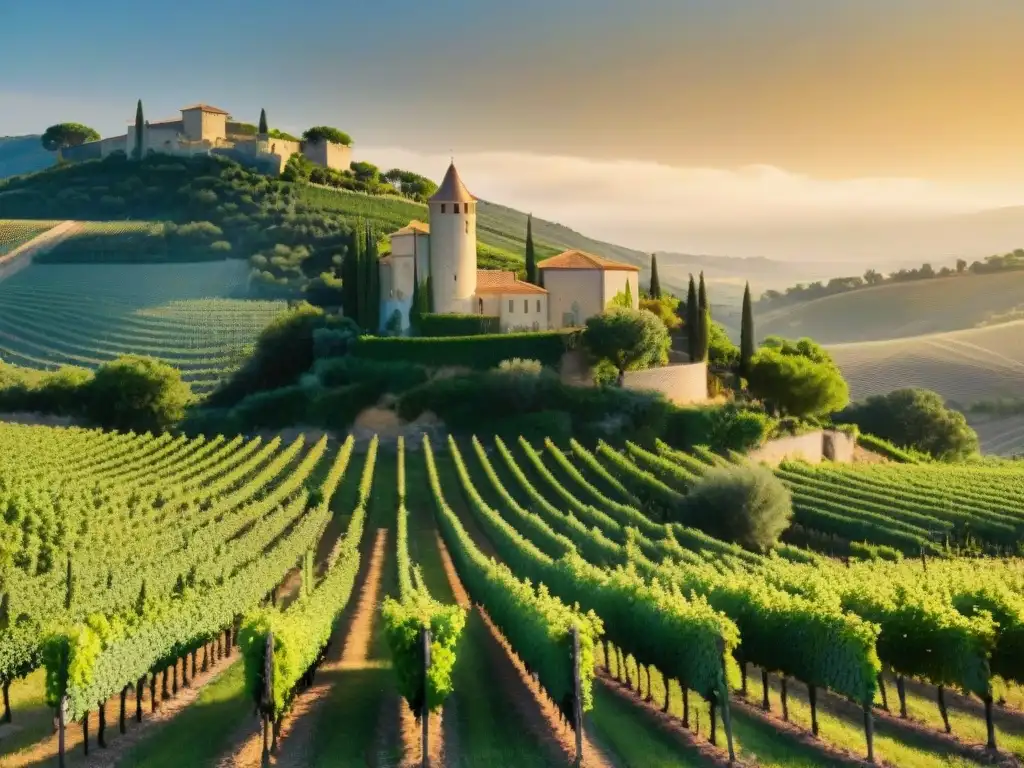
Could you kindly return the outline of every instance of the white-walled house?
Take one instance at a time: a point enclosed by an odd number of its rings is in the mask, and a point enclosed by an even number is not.
[[[519,280],[513,271],[477,269],[476,249],[476,199],[465,186],[452,163],[436,193],[428,200],[429,224],[415,220],[390,235],[391,253],[380,260],[381,315],[380,328],[387,331],[397,311],[402,333],[408,330],[414,288],[418,279],[421,291],[426,291],[429,277],[433,313],[475,314],[498,317],[501,331],[539,331],[584,325],[586,319],[604,310],[618,293],[629,287],[634,307],[639,307],[639,268],[575,250],[568,251],[539,263],[543,287]]]

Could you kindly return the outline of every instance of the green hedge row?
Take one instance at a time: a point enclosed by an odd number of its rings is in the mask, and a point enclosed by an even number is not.
[[[567,350],[575,348],[580,331],[551,331],[553,332],[492,334],[472,336],[444,337],[361,337],[352,352],[356,357],[379,360],[411,362],[435,367],[448,366],[460,366],[478,369],[492,369],[504,360],[514,358],[533,359],[552,367],[558,366],[562,356]]]
[[[500,318],[495,316],[472,314],[452,314],[422,314],[419,320],[418,332],[421,337],[460,337],[486,335],[496,335],[500,333]]]

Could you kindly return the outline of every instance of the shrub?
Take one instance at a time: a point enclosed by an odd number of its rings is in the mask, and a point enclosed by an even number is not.
[[[773,348],[763,348],[755,354],[750,363],[748,374],[748,388],[752,394],[765,402],[768,406],[784,415],[801,416],[825,415],[838,411],[849,403],[849,389],[838,368],[830,362],[825,361],[819,362],[802,355],[785,353]]]
[[[766,552],[777,545],[780,537],[789,526],[793,515],[791,496],[787,488],[769,469],[758,465],[746,464],[711,469],[694,485],[678,510],[680,523],[696,527],[713,536],[734,543],[756,552]]]
[[[513,359],[504,360],[499,363],[498,368],[502,373],[511,374],[531,375],[536,376],[541,374],[543,367],[540,361],[536,360],[530,360],[519,358],[511,358]]]
[[[496,334],[500,333],[500,318],[496,316],[469,314],[443,314],[425,313],[420,316],[418,324],[418,334],[423,337],[452,337]]]
[[[856,424],[861,431],[889,441],[899,448],[919,450],[937,459],[948,461],[961,460],[979,452],[978,436],[967,422],[963,414],[948,408],[940,395],[929,390],[906,388],[883,395],[873,396],[864,401],[853,404],[834,417],[836,423]]]
[[[209,405],[219,407],[234,405],[250,394],[289,386],[312,367],[316,347],[314,334],[318,330],[333,330],[339,334],[330,340],[338,346],[344,344],[344,340],[357,333],[350,319],[327,315],[320,309],[303,302],[295,308],[283,313],[264,329],[256,343],[253,355],[229,380],[212,393],[208,399]],[[321,337],[321,346],[328,343]]]
[[[278,429],[294,425],[307,423],[307,412],[316,393],[315,389],[299,385],[291,385],[286,387],[254,393],[242,399],[230,412],[230,418],[244,429]]]
[[[666,326],[652,312],[616,306],[588,319],[586,323],[585,343],[596,361],[609,360],[618,370],[618,380],[621,385],[625,371],[645,369],[665,362],[670,341]]]
[[[371,384],[381,393],[402,393],[425,382],[427,378],[426,370],[421,366],[399,361],[389,362],[348,357],[320,360],[314,365],[313,372],[323,387],[332,388],[347,386],[353,384]]]
[[[728,404],[723,406],[696,406],[674,407],[668,411],[665,429],[662,438],[668,444],[681,450],[689,450],[698,445],[706,445],[716,452],[723,453],[729,450],[744,452],[760,445],[774,428],[776,421],[765,413]]]
[[[547,366],[557,367],[564,353],[575,345],[579,332],[553,331],[554,332],[517,333],[456,337],[361,337],[352,350],[354,356],[369,359],[411,362],[433,367],[458,366],[482,370],[494,368],[503,360],[516,357],[535,359]]]
[[[185,414],[185,408],[193,396],[190,389],[182,380],[179,370],[152,358],[130,355],[102,365],[88,387],[88,403],[85,411],[88,418],[106,429],[159,432],[181,420]]]

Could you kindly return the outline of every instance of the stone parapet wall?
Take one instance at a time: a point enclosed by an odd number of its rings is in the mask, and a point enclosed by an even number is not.
[[[813,464],[820,464],[824,459],[840,463],[853,463],[856,439],[842,432],[819,430],[800,435],[783,437],[768,441],[762,446],[748,454],[748,458],[755,462],[763,462],[774,467],[786,460],[803,460]]]
[[[670,401],[677,405],[698,404],[708,401],[707,367],[706,362],[671,365],[639,371],[626,371],[623,386],[628,389],[660,392]]]

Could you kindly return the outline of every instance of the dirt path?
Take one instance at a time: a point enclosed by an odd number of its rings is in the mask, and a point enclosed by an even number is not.
[[[329,643],[328,656],[319,670],[312,686],[296,696],[291,709],[280,728],[278,754],[271,758],[271,765],[298,768],[309,764],[315,725],[331,690],[338,681],[336,673],[343,670],[363,670],[381,666],[381,662],[373,660],[370,656],[374,619],[381,597],[381,583],[387,543],[387,529],[377,529],[364,583],[360,586],[358,582],[353,592],[360,597],[347,628],[340,623]],[[262,747],[262,735],[257,722],[254,718],[237,748],[218,763],[219,768],[257,768],[261,765]]]
[[[550,752],[553,762],[571,764],[575,754],[575,734],[563,721],[555,705],[528,673],[520,660],[482,607],[477,606],[472,609],[477,612],[488,631],[485,653],[496,687],[506,694],[539,742]],[[584,732],[582,765],[588,768],[613,768],[613,764],[605,753]],[[438,535],[438,544],[451,588],[460,604],[468,604],[468,597],[442,539]],[[446,764],[458,764],[453,760],[446,760]]]
[[[53,248],[59,243],[82,229],[82,223],[74,221],[64,221],[0,257],[0,279],[10,276],[31,262],[34,255],[38,253],[43,253]]]
[[[120,703],[119,696],[112,697],[106,704],[107,721],[106,736],[108,747],[100,748],[97,743],[98,713],[90,712],[89,725],[90,755],[84,755],[81,748],[83,741],[82,726],[78,723],[70,724],[65,730],[66,765],[93,768],[112,768],[132,748],[195,701],[204,686],[241,660],[241,654],[234,648],[231,655],[211,665],[207,672],[198,674],[187,689],[179,687],[178,696],[160,701],[159,708],[156,713],[150,713],[150,705],[144,694],[143,721],[139,723],[135,721],[136,696],[132,692],[126,697],[127,731],[124,735],[117,732]],[[27,749],[0,759],[1,768],[23,768],[56,764],[58,753],[58,737],[55,733]],[[159,682],[156,689],[159,695],[161,687]]]

